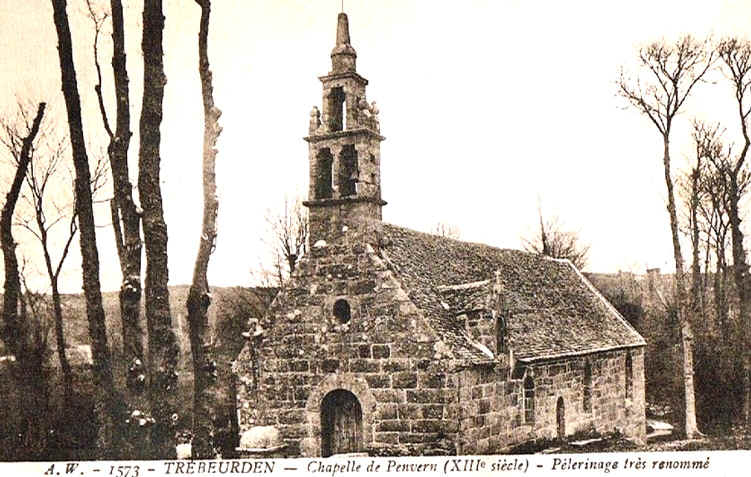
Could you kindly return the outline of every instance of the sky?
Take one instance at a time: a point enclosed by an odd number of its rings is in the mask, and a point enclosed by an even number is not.
[[[382,135],[388,138],[381,144],[383,215],[386,222],[428,232],[440,221],[459,228],[462,240],[520,249],[524,237],[536,232],[538,204],[546,216],[556,217],[590,246],[588,272],[644,271],[648,267],[671,268],[672,258],[661,156],[661,139],[652,125],[615,95],[620,66],[632,67],[638,48],[654,40],[673,40],[686,33],[702,37],[744,36],[751,13],[749,2],[664,1],[588,2],[465,0],[458,2],[427,0],[344,0],[359,73],[369,80],[368,100],[378,102]],[[281,207],[285,197],[307,194],[308,162],[306,136],[310,109],[322,101],[319,77],[329,72],[340,0],[214,0],[209,45],[216,104],[222,111],[217,174],[219,195],[218,242],[208,270],[211,285],[250,285],[262,263],[268,263],[266,214]],[[198,5],[186,0],[165,0],[165,66],[167,79],[162,128],[162,190],[169,237],[170,284],[189,284],[201,226],[202,199],[200,190],[203,119],[197,64]],[[64,129],[64,107],[51,6],[47,0],[1,0],[0,15],[0,113],[9,117],[18,102],[48,101],[48,117]],[[85,133],[93,155],[107,144],[94,94],[93,29],[82,0],[68,0],[75,58],[83,104]],[[691,99],[674,132],[672,151],[677,170],[692,159],[688,125],[693,116],[724,121],[733,131],[732,92],[722,78]],[[141,27],[142,1],[124,1],[132,113],[131,170],[134,184],[142,84]],[[118,289],[120,274],[105,200],[112,195],[106,188],[97,207],[98,239],[103,290]],[[29,266],[30,284],[45,290],[38,248],[32,237],[19,231],[19,253],[32,258]],[[99,49],[107,105],[113,117],[110,29],[105,31]],[[81,291],[80,258],[76,243],[63,274],[61,288],[68,293]],[[0,194],[7,190],[12,169],[1,151]],[[61,203],[71,196],[61,185],[58,195]]]

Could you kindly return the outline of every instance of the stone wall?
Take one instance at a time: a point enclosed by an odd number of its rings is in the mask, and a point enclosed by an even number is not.
[[[363,433],[361,450],[383,455],[441,453],[458,429],[451,404],[457,397],[454,383],[447,371],[451,364],[436,351],[437,337],[423,321],[423,317],[396,280],[388,266],[366,242],[362,227],[343,229],[338,236],[326,234],[333,242],[312,247],[308,258],[301,262],[289,287],[281,291],[272,305],[269,316],[261,325],[265,332],[259,340],[246,346],[237,361],[239,419],[241,432],[255,425],[273,425],[279,428],[291,455],[316,456],[321,452],[321,402],[329,391],[343,389],[354,393],[362,407]],[[342,298],[349,303],[350,317],[345,323],[334,315],[335,304]]]
[[[510,379],[508,368],[501,365],[476,367],[458,373],[460,432],[457,436],[457,450],[462,454],[485,454],[502,452],[515,445],[539,438],[554,439],[558,437],[557,404],[559,398],[563,398],[566,437],[578,433],[597,432],[603,434],[618,430],[637,442],[645,442],[644,364],[642,348],[593,354],[586,356],[549,361],[528,366],[525,376],[532,376],[534,383],[534,419],[532,423],[525,422],[523,379]],[[584,410],[584,367],[588,359],[592,368],[591,403],[589,410]],[[633,378],[630,399],[626,395],[626,354],[631,353]]]
[[[645,418],[643,349],[632,349],[605,352],[533,365],[530,369],[535,383],[535,415],[534,434],[539,437],[552,438],[557,437],[557,427],[556,410],[558,398],[562,396],[565,410],[565,434],[570,435],[580,432],[595,431],[601,433],[608,433],[617,430],[642,443],[645,437]],[[591,367],[591,410],[584,410],[584,370],[588,359]],[[628,352],[632,356],[632,396],[627,400],[626,391],[626,358]]]
[[[510,442],[523,442],[529,434],[530,428],[521,424],[523,409],[521,403],[521,381],[508,379],[508,367],[502,365],[492,366],[488,365],[474,367],[458,373],[459,389],[460,430],[457,441],[457,449],[460,454],[491,454],[507,447]]]
[[[235,370],[238,376],[238,419],[241,433],[255,425],[274,425],[281,431],[289,455],[318,456],[322,451],[321,407],[328,393],[339,389],[351,392],[362,408],[361,450],[375,455],[482,454],[501,452],[528,440],[557,437],[556,405],[559,398],[563,398],[566,435],[591,431],[606,433],[617,429],[640,441],[644,436],[644,362],[642,349],[620,350],[528,364],[517,363],[513,380],[508,356],[503,353],[494,364],[459,369],[396,278],[390,262],[378,253],[378,221],[354,222],[348,220],[318,223],[324,240],[314,245],[300,263],[287,288],[281,291],[263,320],[237,360]],[[495,349],[494,322],[472,312],[466,319],[470,334],[491,349]],[[534,422],[525,422],[523,379],[529,375],[534,379],[535,411]],[[584,370],[587,359],[591,367],[591,410],[584,411]],[[626,354],[631,354],[631,397],[626,396]],[[346,317],[335,311],[343,299],[348,304]]]

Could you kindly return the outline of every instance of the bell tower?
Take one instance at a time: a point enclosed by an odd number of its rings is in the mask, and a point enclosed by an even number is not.
[[[382,206],[387,203],[381,199],[380,174],[380,142],[385,139],[380,134],[378,111],[375,102],[369,103],[366,98],[366,88],[368,81],[356,72],[356,53],[350,42],[348,19],[344,12],[338,15],[335,46],[331,53],[332,67],[328,74],[319,78],[323,88],[322,110],[315,106],[310,114],[309,135],[304,138],[309,144],[310,181],[308,199],[304,203],[310,210],[310,246],[320,240],[333,241],[341,232],[343,226],[350,226],[367,219],[382,220]]]

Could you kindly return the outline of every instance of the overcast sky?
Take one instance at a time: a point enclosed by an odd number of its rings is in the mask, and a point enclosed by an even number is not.
[[[557,216],[591,246],[589,272],[643,271],[648,265],[670,269],[672,251],[668,229],[659,135],[646,118],[629,109],[615,96],[619,66],[631,64],[639,46],[664,37],[670,41],[687,32],[700,36],[743,35],[751,15],[749,2],[620,2],[373,0],[346,0],[352,43],[358,54],[358,72],[369,80],[368,99],[379,103],[382,134],[382,189],[386,222],[428,232],[438,220],[457,226],[463,239],[519,249],[522,237],[534,231],[539,200],[544,214]],[[263,241],[266,209],[279,209],[284,197],[307,192],[308,157],[305,137],[311,107],[321,103],[321,86],[317,77],[328,73],[340,0],[215,0],[211,19],[210,54],[217,106],[223,111],[217,171],[220,205],[218,246],[211,260],[209,280],[212,285],[245,285],[268,253]],[[201,226],[200,170],[203,120],[197,65],[198,6],[188,0],[166,0],[165,60],[167,81],[162,129],[162,186],[169,237],[170,283],[189,284]],[[0,112],[13,111],[16,99],[49,102],[49,117],[64,115],[52,11],[48,0],[1,0],[0,15]],[[93,92],[92,25],[84,14],[84,0],[69,0],[76,63],[85,115],[85,132],[95,152],[106,143]],[[691,149],[685,125],[694,115],[733,122],[731,90],[722,81],[691,100],[673,139],[673,153],[677,167],[687,164]],[[136,161],[142,83],[140,41],[141,1],[126,1],[126,34],[132,110],[131,160]],[[99,205],[98,228],[104,290],[118,289],[120,277],[106,205]],[[99,48],[110,112],[114,116],[110,70],[111,46],[108,30]],[[76,248],[64,275],[64,291],[80,292],[80,259]],[[38,255],[36,244],[20,233],[21,254]],[[3,165],[4,192],[10,169]]]

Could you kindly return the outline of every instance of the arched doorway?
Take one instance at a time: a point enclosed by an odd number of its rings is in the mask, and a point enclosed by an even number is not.
[[[563,440],[566,434],[565,425],[565,414],[564,401],[562,397],[559,397],[557,401],[556,410],[557,434],[558,440]]]
[[[321,403],[321,456],[326,457],[336,454],[359,452],[362,448],[362,410],[360,402],[352,392],[341,389],[337,389],[326,394]]]

